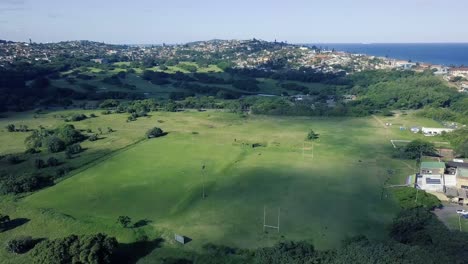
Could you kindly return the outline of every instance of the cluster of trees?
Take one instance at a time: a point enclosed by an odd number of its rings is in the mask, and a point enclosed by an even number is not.
[[[36,173],[30,174],[26,173],[18,176],[8,175],[0,175],[0,194],[16,194],[35,191],[51,185],[53,184],[53,178],[48,175],[43,175]]]
[[[85,235],[81,236],[73,235],[63,238],[52,240],[47,240],[37,244],[31,252],[33,263],[39,264],[58,263],[75,263],[102,264],[111,263],[113,254],[118,245],[117,241],[114,237],[110,237],[104,234],[100,233],[95,235]]]
[[[398,158],[411,159],[418,159],[418,160],[423,156],[432,156],[436,155],[436,149],[434,144],[423,140],[417,139],[410,142],[406,145],[397,149],[395,154],[393,155]]]
[[[451,143],[451,145],[455,147],[454,149],[457,155],[461,157],[468,158],[468,128],[464,127],[463,127],[451,132],[443,134],[443,137]]]
[[[27,125],[21,125],[17,126],[14,124],[8,124],[6,127],[7,131],[10,132],[29,132],[30,130]]]
[[[50,153],[56,153],[65,150],[66,147],[82,141],[86,139],[86,136],[84,135],[71,124],[65,124],[60,126],[55,129],[50,130],[42,128],[37,130],[33,130],[32,134],[25,139],[25,143],[27,147],[31,149],[35,149],[43,147],[47,148]]]

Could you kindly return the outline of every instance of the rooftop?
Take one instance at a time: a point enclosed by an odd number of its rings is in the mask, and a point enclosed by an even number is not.
[[[434,169],[441,169],[445,168],[445,163],[443,162],[422,162],[421,164],[421,168]]]

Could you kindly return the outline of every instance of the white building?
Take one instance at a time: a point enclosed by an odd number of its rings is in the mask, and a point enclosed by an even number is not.
[[[447,128],[434,128],[422,127],[422,133],[426,136],[433,136],[442,134],[444,132],[451,132],[455,129]]]

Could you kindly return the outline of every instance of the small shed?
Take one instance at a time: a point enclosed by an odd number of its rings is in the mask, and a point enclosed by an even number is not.
[[[188,242],[185,237],[185,236],[180,235],[176,234],[175,235],[175,241],[180,243],[182,244],[186,244]]]

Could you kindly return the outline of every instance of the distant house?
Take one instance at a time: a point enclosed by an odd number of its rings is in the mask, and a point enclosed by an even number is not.
[[[456,68],[451,68],[449,71],[450,75],[455,76],[459,76],[464,77],[468,76],[468,67],[454,67]]]
[[[449,73],[449,69],[450,68],[446,67],[439,65],[435,65],[430,68],[434,71],[434,75],[446,75]]]
[[[404,61],[396,61],[395,64],[396,67],[404,70],[410,70],[416,67],[418,65],[415,63]]]
[[[353,101],[357,99],[356,95],[343,95],[343,100],[344,102],[348,102]]]
[[[95,58],[97,59],[92,59],[89,61],[100,64],[104,64],[107,63],[107,60],[103,58]]]
[[[416,133],[420,132],[421,128],[419,127],[411,127],[410,130],[411,132]]]
[[[444,132],[451,132],[455,129],[447,128],[434,128],[422,127],[422,133],[426,136],[431,136],[440,135]]]

